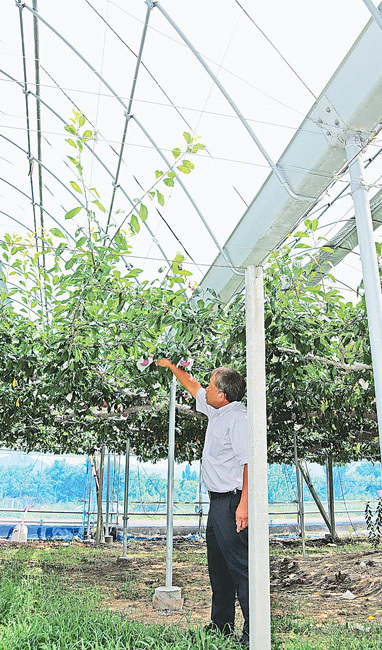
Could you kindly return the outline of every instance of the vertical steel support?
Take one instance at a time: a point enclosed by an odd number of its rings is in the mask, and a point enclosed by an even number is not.
[[[370,338],[377,412],[381,457],[382,455],[382,304],[381,283],[374,240],[372,220],[370,206],[363,177],[363,164],[361,150],[361,141],[359,137],[354,137],[348,141],[346,148],[349,165],[351,189],[354,205],[364,285]]]
[[[329,455],[326,461],[327,492],[328,512],[330,520],[330,530],[331,536],[333,540],[337,537],[335,525],[335,512],[334,495],[333,472],[333,464],[332,457]]]
[[[379,8],[374,4],[373,0],[363,0],[364,3],[370,12],[372,16],[381,30],[382,30],[382,14]]]
[[[89,541],[91,532],[90,533],[91,521],[91,512],[92,496],[93,474],[92,470],[92,466],[91,465],[90,467],[90,479],[89,492],[88,507],[87,528],[87,538]],[[91,464],[91,459],[89,459],[90,462],[90,466]]]
[[[104,538],[103,515],[102,499],[103,495],[103,488],[104,466],[105,447],[103,444],[101,448],[100,461],[99,475],[98,498],[97,502],[98,508],[97,517],[96,540],[96,544],[104,543],[105,539]]]
[[[172,568],[173,546],[173,510],[174,488],[174,466],[175,444],[175,423],[176,379],[175,374],[171,382],[170,391],[169,414],[169,437],[168,460],[168,475],[167,498],[167,511],[166,534],[166,588],[172,586]]]
[[[198,492],[198,496],[199,506],[198,504],[199,511],[199,515],[198,534],[200,538],[202,531],[203,512],[202,493],[202,459],[200,459],[199,470]]]
[[[297,491],[298,509],[298,524],[300,529],[302,544],[302,549],[303,557],[306,558],[305,545],[305,535],[304,514],[302,500],[301,496],[302,494],[300,476],[299,461],[298,456],[297,443],[296,432],[293,430],[294,454],[296,474]]]
[[[121,457],[122,456],[118,455],[118,466],[117,485],[116,506],[116,523],[117,529],[118,531],[119,521],[119,501],[120,487],[121,461]]]
[[[109,537],[109,529],[110,523],[109,519],[110,513],[110,453],[108,453],[107,456],[107,482],[106,499],[106,503],[105,526],[105,535]]]
[[[128,516],[128,507],[129,485],[129,469],[130,447],[130,439],[127,439],[126,444],[125,469],[124,499],[123,527],[123,546],[122,557],[126,558],[127,554],[127,542]]]
[[[113,512],[114,505],[115,493],[115,489],[116,469],[116,454],[114,451],[113,456],[113,467],[111,485],[112,485],[111,502],[111,516],[110,514],[111,526],[113,522],[113,516],[114,510]]]
[[[250,630],[250,650],[271,650],[270,614],[269,534],[267,474],[267,426],[266,403],[265,368],[264,296],[263,287],[263,268],[250,266],[246,271],[246,336],[248,420],[249,430],[249,590]]]
[[[305,559],[306,553],[306,546],[305,542],[306,538],[305,529],[305,515],[304,492],[304,482],[302,476],[302,474],[300,468],[298,468],[300,478],[301,492],[301,531],[303,542],[303,556]]]
[[[91,470],[90,459],[91,458],[87,457],[86,462],[86,474],[85,487],[83,503],[83,538],[85,538],[86,520],[87,515],[88,487],[88,481],[90,477],[90,484],[91,482]]]

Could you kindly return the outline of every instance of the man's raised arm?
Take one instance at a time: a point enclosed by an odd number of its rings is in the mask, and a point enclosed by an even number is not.
[[[170,369],[185,389],[195,398],[197,393],[201,386],[194,378],[185,371],[172,362],[167,358],[163,357],[163,358],[155,362],[158,366]]]

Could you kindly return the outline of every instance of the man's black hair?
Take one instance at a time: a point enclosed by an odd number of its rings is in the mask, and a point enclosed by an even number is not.
[[[217,389],[225,393],[228,402],[241,401],[246,391],[246,381],[236,370],[230,367],[222,367],[215,369],[212,373]]]

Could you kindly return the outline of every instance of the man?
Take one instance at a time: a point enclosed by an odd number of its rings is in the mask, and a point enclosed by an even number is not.
[[[165,358],[155,362],[162,367],[169,368],[188,392],[196,399],[196,410],[208,416],[208,423],[202,459],[202,478],[210,496],[210,506],[206,532],[208,567],[212,591],[212,604],[210,629],[218,629],[226,635],[233,633],[235,614],[235,592],[237,594],[244,617],[244,624],[241,642],[244,646],[249,647],[248,555],[248,432],[245,406],[241,402],[245,392],[245,380],[233,368],[221,367],[212,372],[209,385],[205,389],[189,374]]]

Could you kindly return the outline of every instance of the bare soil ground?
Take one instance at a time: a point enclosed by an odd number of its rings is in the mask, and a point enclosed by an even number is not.
[[[382,623],[382,551],[374,551],[368,542],[358,543],[342,541],[334,546],[324,542],[307,542],[307,557],[303,559],[299,545],[292,543],[271,544],[271,589],[273,613],[284,615],[291,612],[313,619],[318,624],[328,621],[343,623],[347,620],[357,623],[371,622]],[[151,607],[155,587],[165,585],[165,541],[129,541],[128,552],[129,560],[122,564],[116,561],[121,552],[121,544],[106,546],[101,550],[91,548],[81,556],[81,561],[73,564],[52,565],[51,569],[62,574],[71,589],[95,585],[102,592],[104,605],[113,611],[125,612],[130,618],[153,623],[173,623],[183,626],[208,622],[210,617],[210,602],[211,596],[208,578],[205,541],[174,539],[173,584],[182,588],[184,607],[181,613],[158,612]],[[238,607],[238,620],[242,616]],[[349,599],[343,596],[348,592]]]

